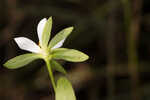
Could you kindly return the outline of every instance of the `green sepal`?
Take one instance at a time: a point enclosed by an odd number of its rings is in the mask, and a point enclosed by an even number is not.
[[[63,49],[59,48],[57,49],[52,51],[52,58],[55,59],[61,59],[72,62],[81,62],[87,60],[89,58],[88,55],[84,54],[84,53],[77,50],[72,49],[68,49],[62,48]]]
[[[49,18],[46,23],[44,27],[44,29],[42,35],[42,47],[46,48],[48,45],[49,40],[50,38],[52,27],[52,17],[49,17]]]
[[[57,81],[56,90],[56,100],[76,100],[75,94],[71,84],[67,79],[68,78],[63,77],[59,78],[59,80]]]
[[[68,74],[67,73],[63,67],[63,66],[60,65],[57,61],[53,60],[50,61],[52,62],[50,62],[52,70],[55,70],[64,74]]]
[[[42,58],[41,55],[32,53],[28,53],[26,54],[22,54],[24,55],[17,56],[7,61],[4,65],[6,68],[11,69],[15,69],[20,68],[24,66],[37,59],[41,59]]]
[[[57,48],[53,50],[52,49],[51,54],[53,54],[61,52],[65,52],[65,51],[70,49],[67,48]]]
[[[73,27],[69,27],[64,29],[54,36],[55,37],[51,39],[53,40],[51,40],[48,47],[51,48],[58,44],[59,42],[66,39],[72,31],[73,29]]]

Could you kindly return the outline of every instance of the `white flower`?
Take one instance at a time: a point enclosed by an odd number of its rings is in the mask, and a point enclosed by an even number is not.
[[[43,32],[45,25],[47,21],[47,20],[48,19],[44,18],[38,23],[37,30],[39,41],[39,45],[36,44],[36,43],[29,39],[25,37],[20,37],[14,38],[15,42],[16,42],[20,49],[28,51],[34,53],[38,53],[46,55],[44,54],[46,54],[45,49],[43,49],[41,45],[42,45],[42,34],[45,34]],[[59,42],[53,47],[50,49],[55,49],[61,47],[63,44],[65,39]]]

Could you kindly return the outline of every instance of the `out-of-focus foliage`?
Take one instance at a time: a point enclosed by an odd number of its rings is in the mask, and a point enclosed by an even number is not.
[[[89,55],[90,59],[86,62],[77,64],[60,61],[68,72],[69,79],[71,80],[76,91],[77,100],[136,100],[132,98],[139,92],[140,96],[139,100],[150,100],[150,73],[149,63],[150,57],[150,10],[149,6],[150,2],[149,0],[134,0],[127,5],[127,3],[122,3],[131,0],[0,0],[0,7],[0,59],[1,63],[0,70],[0,100],[54,100],[54,95],[51,87],[49,87],[49,82],[48,73],[45,68],[43,61],[39,61],[29,64],[26,68],[14,70],[5,69],[2,65],[8,59],[21,54],[26,53],[26,51],[19,50],[13,39],[14,37],[23,36],[30,38],[37,42],[37,29],[36,31],[37,24],[42,18],[52,16],[54,21],[52,32],[52,37],[63,28],[70,26],[74,26],[74,30],[65,43],[63,47],[77,49],[82,51]],[[136,62],[135,67],[128,68],[134,63],[131,62]],[[130,57],[130,55],[136,57],[136,61]],[[61,75],[55,72],[56,78]],[[133,91],[137,91],[134,95]],[[129,17],[133,20],[128,20]],[[136,51],[136,54],[131,52]]]
[[[65,77],[61,77],[57,82],[56,93],[56,100],[77,100],[74,98],[76,98],[71,84],[70,83]]]

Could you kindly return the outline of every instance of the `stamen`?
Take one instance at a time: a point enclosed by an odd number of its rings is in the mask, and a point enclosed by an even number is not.
[[[40,43],[41,42],[38,42],[38,45],[41,49]]]

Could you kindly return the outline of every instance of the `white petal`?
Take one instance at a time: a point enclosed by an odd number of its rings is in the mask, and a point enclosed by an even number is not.
[[[24,37],[17,37],[19,38],[14,38],[15,42],[16,42],[20,49],[28,51],[35,53],[38,53],[42,50],[40,48],[36,43],[29,39]]]
[[[63,44],[65,40],[64,38],[63,40],[62,40],[56,44],[56,45],[51,48],[51,49],[55,49],[61,47]]]
[[[44,18],[38,23],[37,30],[38,36],[40,44],[42,44],[42,35],[44,27],[47,21],[47,20],[48,19]]]

